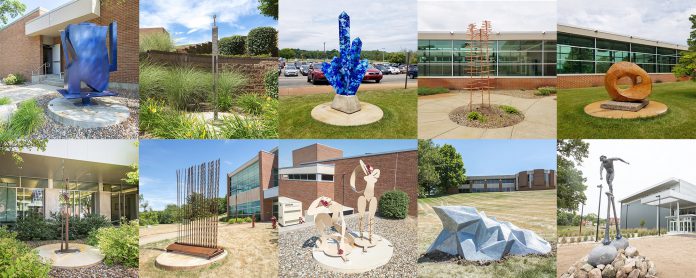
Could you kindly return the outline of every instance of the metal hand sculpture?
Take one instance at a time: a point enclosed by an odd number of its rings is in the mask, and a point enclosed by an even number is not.
[[[66,65],[65,79],[68,87],[57,91],[67,99],[82,99],[82,105],[91,105],[90,97],[116,96],[116,93],[107,90],[109,83],[110,72],[117,70],[117,24],[114,20],[109,26],[99,26],[93,23],[69,24],[61,34],[61,44]],[[87,84],[88,90],[81,89],[81,83]],[[107,30],[109,34],[109,46],[107,51]]]
[[[375,196],[375,184],[380,176],[380,170],[376,169],[360,160],[360,165],[353,170],[350,179],[351,188],[357,193],[363,193],[363,195],[358,198],[358,203],[357,207],[359,215],[359,228],[360,236],[358,244],[363,247],[363,251],[365,252],[367,247],[371,247],[376,245],[373,241],[373,231],[374,219],[377,207],[377,199]],[[358,191],[356,188],[356,176],[359,169],[362,169],[366,183],[365,189]],[[363,231],[365,214],[367,214],[368,221],[368,232],[369,236],[366,243]]]
[[[328,256],[341,257],[345,263],[348,259],[347,257],[351,252],[354,239],[350,233],[346,231],[345,220],[343,214],[344,206],[325,196],[321,196],[312,202],[308,208],[307,215],[314,215],[315,227],[321,236],[316,243],[317,248],[323,252]],[[329,227],[336,230],[339,234],[327,234],[326,231]]]
[[[322,70],[330,84],[332,85],[338,95],[344,95],[351,96],[356,94],[357,90],[361,83],[365,73],[368,67],[368,63],[366,59],[360,61],[362,43],[360,38],[355,38],[351,46],[350,41],[350,18],[347,13],[342,12],[339,17],[339,33],[340,57],[333,57],[330,64],[325,62],[322,66]]]

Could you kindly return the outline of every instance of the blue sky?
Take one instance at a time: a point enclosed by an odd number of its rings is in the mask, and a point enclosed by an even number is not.
[[[205,162],[220,159],[220,196],[226,196],[225,177],[227,173],[231,172],[253,157],[261,150],[269,151],[278,146],[278,140],[140,140],[140,192],[155,210],[161,210],[168,204],[176,204],[176,170],[185,168]]]
[[[556,140],[433,140],[433,142],[439,145],[448,144],[453,145],[462,156],[467,175],[473,176],[478,175],[514,174],[522,170],[541,169],[556,169]]]
[[[194,1],[184,0],[149,0],[140,2],[140,27],[165,27],[178,45],[207,42],[211,40],[212,15],[216,14],[219,30],[219,38],[235,35],[246,35],[250,29],[263,26],[269,26],[277,28],[277,22],[271,18],[259,14],[257,0],[198,0]]]
[[[417,149],[417,144],[416,140],[379,140],[374,140],[280,140],[280,154],[279,167],[285,167],[292,166],[292,150],[298,149],[312,144],[317,143],[325,145],[343,150],[343,157],[361,155],[367,153],[376,153],[393,151],[411,149]]]
[[[48,10],[51,10],[59,6],[68,2],[70,2],[70,0],[57,0],[53,1],[39,0],[21,0],[21,2],[25,4],[26,7],[25,14],[31,11],[40,6]],[[14,21],[17,17],[9,19],[8,24]],[[23,16],[23,14],[18,16],[19,17]],[[2,23],[0,20],[0,24]]]

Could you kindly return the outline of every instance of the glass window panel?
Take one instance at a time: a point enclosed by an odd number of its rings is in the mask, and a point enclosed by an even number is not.
[[[543,64],[544,70],[544,76],[556,76],[557,72],[556,71],[556,64],[545,64],[544,66]]]
[[[641,53],[633,53],[633,59],[632,59],[634,63],[655,63],[656,57],[655,59],[655,54]]]
[[[601,39],[597,39],[597,48],[604,49],[614,50],[629,51],[630,47],[629,43],[614,41]]]
[[[499,59],[499,63],[542,63],[542,52],[521,51],[519,52],[498,52]]]
[[[597,73],[603,73],[607,72],[610,66],[614,64],[610,62],[597,62],[597,64],[596,69]]]
[[[11,177],[0,177],[0,187],[17,187],[17,185],[19,182],[19,178]]]
[[[667,55],[676,55],[676,51],[677,50],[673,49],[659,47],[657,49],[658,54]]]
[[[575,60],[594,61],[594,49],[583,48],[571,47],[566,48],[561,46],[557,55],[558,60]]]
[[[590,73],[594,73],[594,62],[574,61],[569,61],[559,60],[557,64],[557,74],[573,74]]]
[[[25,177],[21,178],[21,187],[26,188],[47,188],[48,180],[46,179],[45,179],[23,178]]]
[[[570,45],[571,46],[594,47],[594,39],[589,37],[578,36],[564,33],[559,33],[558,32],[557,37],[558,44]]]
[[[656,47],[637,44],[632,44],[631,49],[634,52],[650,53],[653,54],[656,52]]]
[[[654,73],[655,71],[655,64],[636,64],[639,66],[649,73]]]
[[[556,63],[556,59],[557,55],[556,56],[556,51],[545,51],[544,56],[544,63]]]
[[[501,76],[541,76],[541,64],[500,64],[498,67],[498,75]]]

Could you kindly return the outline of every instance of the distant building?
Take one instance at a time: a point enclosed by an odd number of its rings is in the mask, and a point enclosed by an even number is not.
[[[640,228],[640,222],[645,221],[644,228],[652,229],[656,229],[659,221],[660,227],[667,230],[672,233],[696,233],[696,185],[680,179],[671,178],[666,180],[619,200],[621,208],[621,227],[626,228]]]
[[[269,221],[273,215],[277,218],[278,186],[278,147],[268,151],[259,150],[258,154],[232,172],[227,174],[227,198],[228,218],[237,217],[251,217],[255,216],[263,221]]]
[[[516,174],[510,175],[473,176],[467,176],[465,183],[459,186],[458,193],[493,192],[500,192],[523,191],[537,190],[556,189],[556,179],[555,170],[536,169],[534,170],[522,171]],[[457,193],[457,192],[448,192],[451,193]]]

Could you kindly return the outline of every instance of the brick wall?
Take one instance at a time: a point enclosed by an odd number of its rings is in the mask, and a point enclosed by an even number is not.
[[[534,169],[532,175],[533,177],[531,189],[529,186],[530,180],[529,182],[527,171],[523,171],[518,173],[518,191],[543,190],[556,188],[555,177],[555,171],[551,169],[549,174],[545,174],[543,169]],[[548,188],[546,185],[545,176],[548,175],[548,179],[549,183]]]
[[[117,35],[118,43],[117,49],[118,53],[118,70],[110,74],[110,82],[137,84],[139,81],[139,0],[129,0],[127,1],[101,1],[100,17],[91,21],[89,21],[100,25],[106,26],[115,20],[118,25]]]
[[[557,82],[556,78],[509,78],[491,78],[491,83],[495,89],[505,90],[526,89],[535,89],[540,87],[551,86],[555,87]],[[454,90],[459,90],[467,88],[472,79],[468,78],[437,78],[419,77],[418,84],[419,87],[443,87]]]
[[[293,166],[299,165],[303,163],[319,161],[339,158],[343,157],[343,152],[342,150],[319,144],[313,144],[299,149],[293,150],[292,154],[293,162]]]
[[[417,150],[401,152],[342,159],[332,161],[335,165],[335,172],[334,179],[335,183],[334,192],[334,199],[346,206],[355,208],[357,212],[357,200],[362,194],[354,192],[350,185],[350,176],[355,167],[359,165],[359,159],[375,168],[380,170],[380,177],[375,185],[375,195],[377,200],[387,191],[398,189],[407,193],[410,200],[408,214],[412,216],[417,216],[417,159],[418,161]],[[366,182],[362,179],[363,173],[358,173],[357,190],[363,190]]]
[[[41,39],[40,36],[29,37],[25,35],[25,23],[43,14],[40,10],[36,10],[20,20],[13,23],[0,31],[0,79],[11,73],[21,73],[26,79],[30,81],[31,75],[31,71],[41,66],[43,58]]]
[[[262,200],[261,211],[262,216],[261,217],[261,221],[269,221],[272,215],[272,200],[265,200],[263,195],[263,191],[271,187],[273,180],[273,168],[277,168],[278,166],[277,156],[273,154],[261,151],[259,153],[259,165],[260,185],[261,189],[259,193],[260,194],[259,199]]]
[[[277,69],[277,58],[250,58],[228,57],[219,57],[219,63],[220,71],[235,71],[243,74],[247,77],[247,82],[244,88],[245,92],[260,93],[265,93],[264,82],[264,75],[267,71]],[[212,57],[209,55],[198,55],[182,53],[155,51],[148,51],[147,57],[150,61],[167,66],[191,66],[208,71],[212,71]]]
[[[605,74],[595,74],[591,75],[558,75],[558,88],[563,89],[570,88],[574,88],[597,87],[604,86],[604,82]],[[670,73],[651,73],[650,76],[653,82],[659,81],[662,82],[673,82],[677,81],[676,77]],[[618,84],[625,85],[631,85],[630,79],[626,78],[623,78],[619,80]]]
[[[279,182],[279,196],[290,198],[302,202],[303,216],[310,204],[317,198],[321,196],[325,196],[334,199],[334,182],[303,181],[281,179]]]

